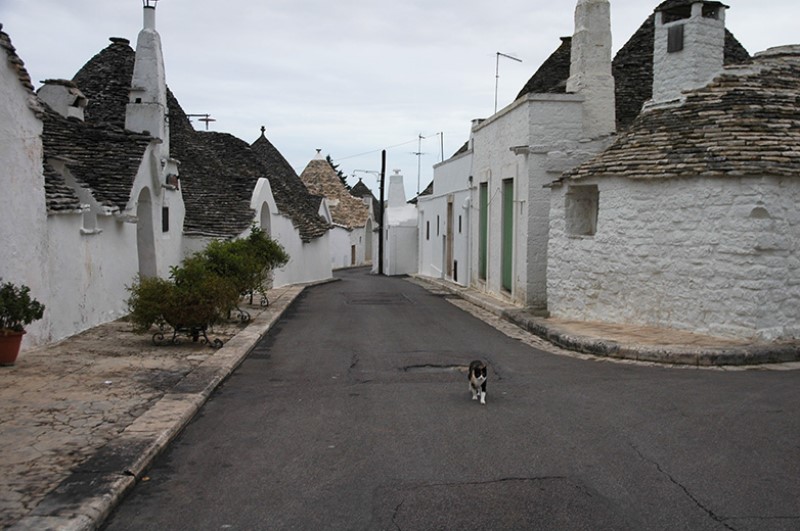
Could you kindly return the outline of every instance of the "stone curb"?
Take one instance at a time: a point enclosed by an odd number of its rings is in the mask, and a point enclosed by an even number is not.
[[[271,301],[271,306],[279,309],[267,317],[263,314],[254,318],[248,326],[231,339],[219,350],[191,372],[121,433],[119,437],[102,448],[92,457],[80,466],[36,506],[33,511],[9,528],[8,531],[91,531],[99,528],[154,461],[190,422],[218,386],[233,373],[246,358],[258,342],[282,316],[306,287],[329,282],[324,281],[289,287],[278,299]]]
[[[800,361],[800,345],[774,345],[711,347],[694,348],[690,347],[669,347],[629,344],[623,344],[615,341],[574,334],[550,324],[519,310],[506,310],[500,315],[506,320],[562,348],[595,356],[646,362],[703,367],[724,366],[746,366]]]
[[[667,347],[636,344],[624,344],[616,341],[575,334],[509,304],[505,304],[501,301],[492,301],[462,286],[454,286],[442,280],[421,276],[413,276],[419,281],[444,289],[457,296],[500,317],[525,330],[559,347],[576,352],[602,357],[664,364],[703,367],[736,366],[749,366],[795,362],[800,361],[800,344],[772,345],[766,344],[723,347]]]

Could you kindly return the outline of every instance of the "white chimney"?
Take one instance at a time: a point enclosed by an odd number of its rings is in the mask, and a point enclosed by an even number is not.
[[[609,0],[578,0],[575,12],[575,31],[572,39],[570,76],[567,82],[567,92],[585,96],[583,118],[585,135],[589,138],[595,138],[614,133],[616,129],[615,98],[615,86],[612,70],[611,8]]]
[[[165,142],[162,148],[165,154],[169,152],[168,144],[169,140],[165,69],[160,36],[156,30],[155,0],[144,0],[144,22],[137,41],[135,62],[129,101],[126,110],[126,129],[137,132],[147,132],[152,136]]]
[[[402,174],[400,174],[400,170],[394,170],[395,174],[390,176],[387,205],[390,208],[402,207],[406,205],[406,198],[404,184],[404,179]]]
[[[85,96],[72,81],[66,80],[45,80],[42,87],[36,92],[41,100],[48,104],[52,109],[63,117],[74,118],[84,121],[84,110],[88,102]]]
[[[683,4],[673,5],[673,7],[656,11],[655,16],[653,99],[648,105],[674,102],[682,98],[682,92],[707,85],[723,68],[724,63],[725,29],[725,12],[728,6],[716,1],[687,1]]]

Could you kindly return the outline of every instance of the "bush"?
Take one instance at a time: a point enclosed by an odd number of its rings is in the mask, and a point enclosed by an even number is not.
[[[36,320],[41,319],[44,312],[45,306],[36,300],[30,297],[30,287],[23,285],[20,287],[8,282],[0,285],[0,334],[11,332],[23,332],[25,326]]]
[[[271,270],[288,262],[289,257],[281,246],[272,240],[260,228],[253,228],[250,235],[243,239],[211,242],[204,251],[185,259],[181,265],[172,268],[169,280],[150,277],[137,277],[128,289],[131,294],[127,302],[134,331],[145,332],[155,325],[168,324],[175,328],[204,328],[225,318],[230,310],[236,306],[241,294],[250,291],[264,291],[266,280]]]
[[[270,238],[259,227],[253,227],[247,238],[235,240],[219,241],[214,241],[207,246],[202,255],[207,261],[211,270],[221,277],[225,278],[234,283],[239,293],[245,293],[253,291],[266,292],[266,283],[272,270],[286,264],[290,258],[282,246]]]

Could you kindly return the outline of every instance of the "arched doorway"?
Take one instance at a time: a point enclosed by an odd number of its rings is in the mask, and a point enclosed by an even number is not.
[[[267,236],[272,237],[271,228],[271,215],[268,204],[264,202],[261,209],[260,216],[260,226],[262,230]]]
[[[153,277],[157,276],[157,266],[155,244],[155,238],[153,216],[153,206],[149,189],[145,188],[140,193],[137,202],[137,246],[140,275],[144,277]]]

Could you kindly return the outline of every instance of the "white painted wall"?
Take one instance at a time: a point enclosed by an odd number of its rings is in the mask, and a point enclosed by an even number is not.
[[[406,203],[405,190],[403,183],[403,176],[396,170],[394,175],[390,176],[389,190],[384,215],[384,274],[390,276],[412,274],[418,272],[418,217],[417,206]],[[375,247],[377,253],[377,241]]]
[[[371,257],[366,257],[366,229],[362,227],[350,230],[342,226],[334,225],[329,234],[331,248],[330,259],[332,268],[335,269],[365,265],[371,261]],[[355,246],[355,264],[352,260],[352,250]]]
[[[663,24],[662,13],[656,13],[654,56],[653,103],[662,103],[680,99],[683,91],[705,86],[723,69],[725,34],[725,8],[720,7],[717,19],[702,17],[703,2],[698,2],[693,5],[691,18]],[[668,37],[669,27],[684,26],[684,47],[682,51],[668,53]]]
[[[97,217],[97,231],[89,234],[82,230],[82,215],[51,215],[48,220],[49,259],[48,264],[51,282],[50,329],[47,341],[55,341],[70,336],[97,325],[120,318],[127,314],[128,286],[132,285],[135,275],[139,272],[136,245],[136,224],[124,223],[109,215]]]
[[[27,327],[23,347],[42,342],[47,336],[47,328],[50,315],[49,278],[47,274],[46,206],[42,160],[42,123],[29,107],[29,99],[33,97],[21,84],[17,72],[10,68],[4,51],[0,51],[0,109],[0,156],[3,168],[0,172],[0,230],[2,245],[0,249],[0,277],[5,281],[29,286],[34,297],[46,306],[45,317]]]
[[[657,181],[610,179],[581,181],[577,184],[597,184],[599,188],[599,210],[596,236],[572,236],[566,234],[565,213],[567,185],[553,190],[548,273],[549,308],[554,317],[661,326],[726,337],[773,339],[800,338],[800,210],[800,183],[795,179],[765,177],[761,178],[704,178]]]
[[[257,182],[251,201],[251,206],[255,211],[255,219],[261,228],[265,230],[270,237],[282,245],[290,257],[289,264],[275,271],[273,286],[278,287],[292,284],[314,282],[332,278],[332,271],[330,259],[330,231],[323,236],[305,244],[300,237],[299,230],[295,228],[290,218],[279,213],[268,179],[262,178]]]
[[[560,166],[566,169],[580,160],[570,160],[570,151],[563,148],[566,142],[579,142],[583,136],[583,97],[574,95],[562,94],[532,94],[519,100],[473,128],[473,164],[474,186],[472,190],[470,222],[473,241],[471,256],[472,285],[491,294],[527,306],[540,308],[546,306],[546,280],[550,201],[549,194],[543,187],[554,179],[553,170],[548,160],[551,152],[563,159]],[[505,179],[514,179],[514,211],[513,280],[511,293],[502,288],[502,184]],[[479,204],[479,183],[488,183],[489,195],[487,277],[485,282],[478,280]]]
[[[467,286],[470,278],[469,267],[470,188],[470,177],[472,169],[472,152],[470,151],[434,166],[434,194],[427,196],[423,196],[418,199],[419,230],[418,234],[419,246],[419,273],[427,276],[446,279]],[[453,207],[453,258],[456,263],[452,276],[447,276],[446,249],[447,221],[448,204],[451,200]],[[428,233],[428,223],[431,229]]]

